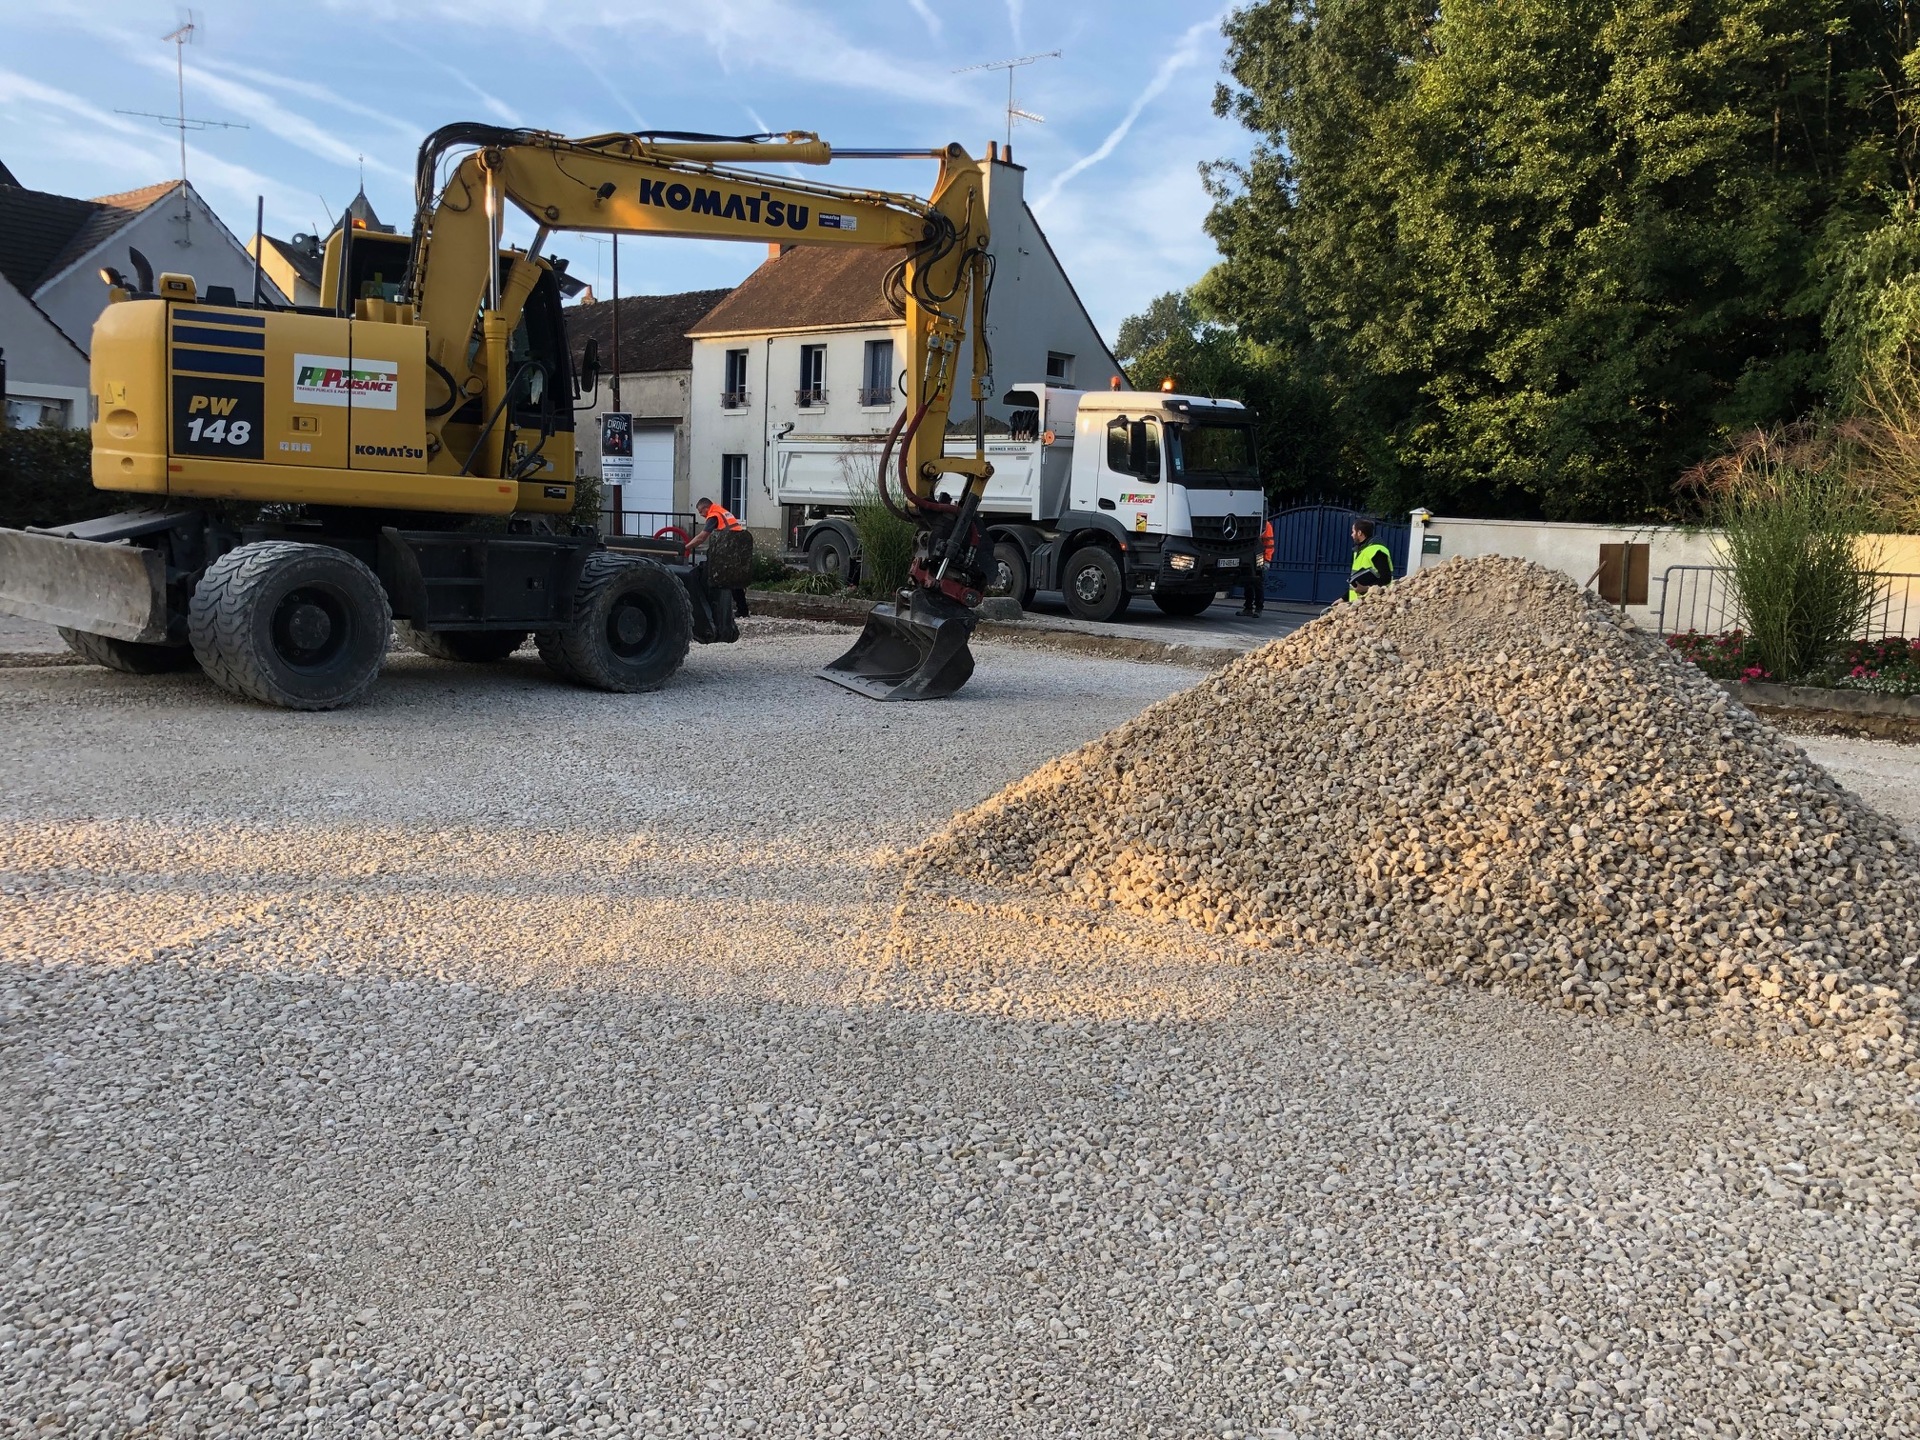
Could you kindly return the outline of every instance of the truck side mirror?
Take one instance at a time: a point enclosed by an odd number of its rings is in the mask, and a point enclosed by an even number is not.
[[[1135,420],[1130,427],[1129,437],[1128,468],[1135,475],[1148,476],[1148,443],[1147,424],[1145,420]],[[1158,479],[1157,475],[1148,478]]]

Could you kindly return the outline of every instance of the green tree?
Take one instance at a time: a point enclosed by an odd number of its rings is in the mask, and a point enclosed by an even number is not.
[[[1883,0],[1510,0],[1439,6],[1425,0],[1294,0],[1250,6],[1227,21],[1230,76],[1215,104],[1256,136],[1246,163],[1208,167],[1217,202],[1209,223],[1224,260],[1203,285],[1218,321],[1293,358],[1298,378],[1327,394],[1340,470],[1383,509],[1430,505],[1568,518],[1636,518],[1665,512],[1676,476],[1741,430],[1793,419],[1841,387],[1849,360],[1920,309],[1907,224],[1914,196],[1913,28],[1908,6]]]
[[[1213,319],[1204,285],[1190,292],[1168,292],[1154,299],[1145,311],[1122,322],[1114,351],[1136,387],[1152,388],[1170,380],[1178,391],[1242,401],[1254,412],[1258,449],[1267,493],[1277,503],[1326,494],[1335,487],[1337,467],[1330,449],[1331,422],[1323,395],[1280,348],[1251,340],[1230,326]]]

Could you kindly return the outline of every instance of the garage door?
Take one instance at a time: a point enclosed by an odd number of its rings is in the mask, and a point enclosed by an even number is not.
[[[622,510],[667,514],[673,510],[673,483],[675,464],[675,432],[670,428],[643,428],[636,426],[633,433],[633,463],[632,482],[622,498]]]

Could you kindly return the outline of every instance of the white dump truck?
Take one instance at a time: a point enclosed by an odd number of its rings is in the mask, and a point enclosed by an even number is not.
[[[988,590],[1030,604],[1037,591],[1060,591],[1073,615],[1092,620],[1112,620],[1136,594],[1148,595],[1168,615],[1198,615],[1219,594],[1253,575],[1260,551],[1265,506],[1249,413],[1239,402],[1160,392],[1079,390],[1022,384],[1003,398],[1014,410],[1008,434],[987,437],[987,454],[995,469],[979,513],[997,562]],[[793,555],[815,571],[853,579],[861,556],[851,509],[862,490],[871,490],[882,444],[875,436],[788,435],[774,441],[773,478]],[[949,454],[973,454],[973,434],[949,437]]]

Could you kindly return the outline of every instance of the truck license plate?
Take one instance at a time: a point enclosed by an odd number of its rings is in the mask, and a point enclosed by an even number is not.
[[[1239,564],[1239,560],[1237,557],[1217,559],[1217,568],[1236,568]]]

